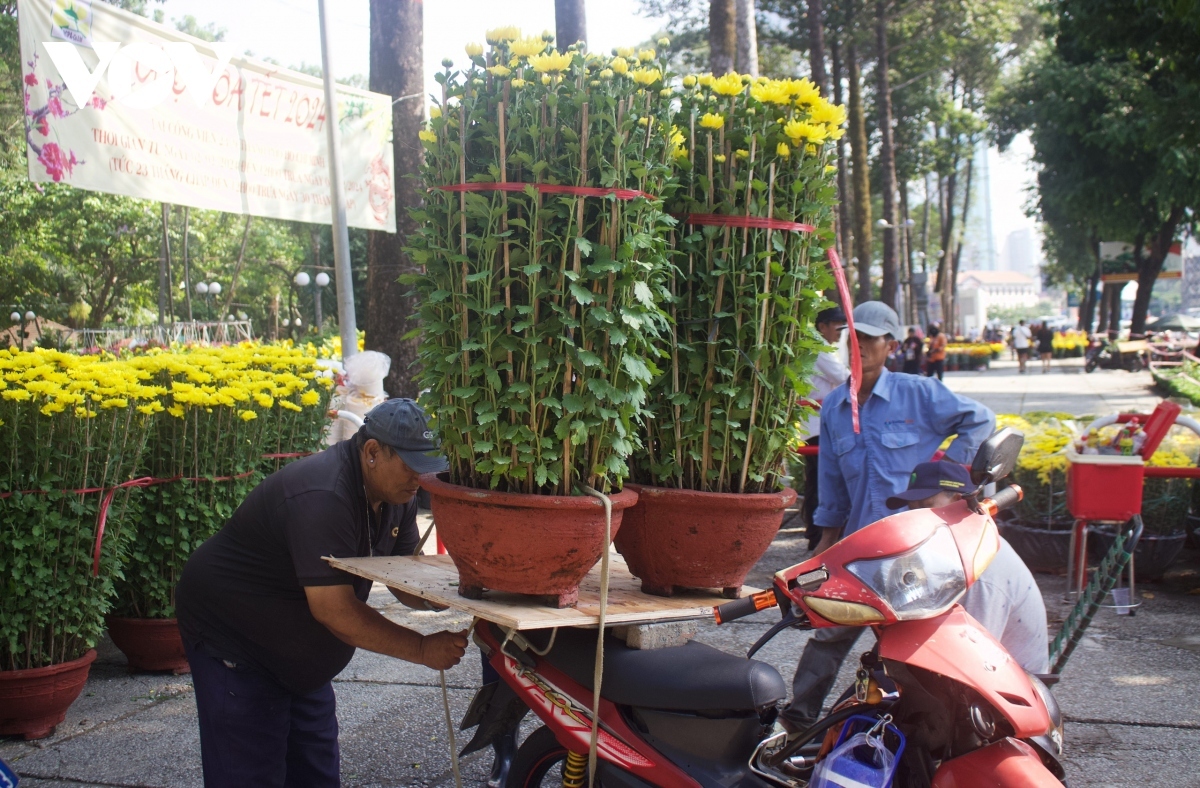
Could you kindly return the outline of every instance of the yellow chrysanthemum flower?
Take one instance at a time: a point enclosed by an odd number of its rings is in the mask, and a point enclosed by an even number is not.
[[[507,77],[513,72],[508,67],[501,65],[496,65],[485,69],[494,76],[501,78]]]
[[[637,56],[640,61],[645,62],[655,59],[657,53],[652,49],[644,49],[639,51]]]
[[[821,100],[819,88],[810,80],[806,78],[794,81],[792,90],[797,106],[806,106],[814,104]]]
[[[710,72],[697,77],[698,84],[702,87],[708,87],[710,88],[714,86],[716,81],[715,77]]]
[[[614,72],[621,75],[625,75],[629,70],[629,63],[624,57],[618,56],[613,59],[609,64],[609,68]]]
[[[649,86],[660,79],[662,75],[660,70],[656,68],[648,69],[640,68],[631,72],[630,77],[637,83],[645,86]]]
[[[301,404],[305,406],[312,406],[317,405],[320,401],[320,395],[315,391],[310,390],[301,395]]]
[[[510,83],[513,88],[519,89],[524,87],[529,83],[525,80],[520,78],[513,78]]]
[[[777,155],[786,158],[790,157],[791,152],[789,147],[786,143],[780,142],[777,146],[776,151]]]
[[[574,56],[570,53],[563,53],[552,52],[529,57],[529,65],[538,73],[558,73],[566,70],[571,66]]]
[[[418,136],[421,141],[433,143],[437,142],[437,134],[430,130],[422,130],[418,132]]]
[[[632,58],[636,51],[630,47],[618,47],[613,50],[614,54],[618,57],[625,59]]]
[[[733,96],[741,94],[745,88],[745,84],[737,73],[729,73],[715,80],[712,86],[713,90],[720,95],[729,96]]]
[[[465,51],[468,56],[473,58],[475,57],[482,56],[484,49],[483,45],[476,43],[468,43],[465,47]]]
[[[488,30],[485,34],[485,40],[489,43],[494,45],[518,39],[522,36],[519,28],[514,26],[506,26]]]
[[[724,118],[721,114],[705,113],[699,120],[699,125],[703,128],[715,130],[724,127]]]
[[[750,86],[750,93],[753,98],[761,102],[766,103],[783,105],[790,104],[791,99],[787,84],[780,81],[768,81],[754,84]]]
[[[254,411],[248,410],[241,410],[238,415],[244,421],[248,422],[256,419],[257,415]]]
[[[509,49],[511,53],[519,57],[529,57],[544,52],[547,46],[546,42],[540,38],[525,38],[512,41],[509,45]]]
[[[688,75],[683,78],[682,83],[685,88],[690,88],[694,87],[697,83],[697,77],[693,75]]]
[[[824,125],[792,120],[785,125],[783,130],[785,135],[792,141],[793,145],[798,145],[802,141],[813,143],[821,143],[826,139],[828,133]]]
[[[847,119],[847,112],[844,105],[836,105],[820,99],[811,109],[809,121],[815,123],[821,123],[835,127],[839,127],[845,124]]]

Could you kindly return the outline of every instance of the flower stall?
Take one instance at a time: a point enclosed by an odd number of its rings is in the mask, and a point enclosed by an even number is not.
[[[221,476],[261,473],[264,455],[311,448],[324,423],[328,379],[317,375],[312,359],[295,350],[247,345],[232,348],[125,355],[80,356],[51,350],[0,351],[0,419],[4,447],[0,463],[0,647],[0,734],[49,735],[81,688],[109,612],[169,618],[173,576],[196,545],[222,524],[233,503],[216,492]]]

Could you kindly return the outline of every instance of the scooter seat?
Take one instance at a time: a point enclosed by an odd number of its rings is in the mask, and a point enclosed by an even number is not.
[[[602,696],[615,704],[674,711],[756,711],[775,704],[786,697],[785,684],[779,673],[766,663],[730,655],[700,643],[690,642],[682,646],[649,650],[630,649],[618,639],[609,635],[605,642]],[[553,648],[546,656],[549,663],[589,690],[593,688],[596,635],[592,630],[560,629]],[[544,646],[546,640],[539,640],[538,647]]]

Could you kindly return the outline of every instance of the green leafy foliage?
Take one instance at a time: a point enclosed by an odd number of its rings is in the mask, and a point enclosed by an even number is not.
[[[450,481],[469,486],[528,493],[571,494],[579,481],[603,490],[619,487],[638,437],[638,421],[645,415],[647,390],[657,370],[651,342],[666,326],[659,304],[668,296],[665,235],[672,220],[663,213],[661,199],[668,188],[670,104],[646,62],[641,70],[646,90],[630,76],[607,72],[604,60],[572,51],[542,78],[529,60],[512,58],[506,41],[473,61],[469,71],[439,73],[444,99],[422,140],[427,154],[421,177],[430,189],[424,209],[413,213],[421,228],[409,250],[425,274],[411,278],[421,299],[420,385],[429,390],[422,400],[434,421],[450,464]],[[447,192],[438,187],[499,182],[636,189],[649,195],[630,200],[540,193],[530,185],[520,191]],[[491,75],[483,67],[511,61],[515,64],[511,81],[502,69]]]

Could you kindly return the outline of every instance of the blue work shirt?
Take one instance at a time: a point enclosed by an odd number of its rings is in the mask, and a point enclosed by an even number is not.
[[[818,506],[812,518],[815,525],[827,528],[843,528],[843,537],[897,511],[886,507],[886,499],[907,489],[910,475],[918,463],[929,461],[947,436],[958,435],[945,453],[945,459],[967,464],[994,430],[995,416],[990,409],[971,399],[956,394],[935,378],[890,372],[884,369],[866,403],[860,406],[860,434],[854,434],[848,382],[838,387],[822,402],[818,472]]]

